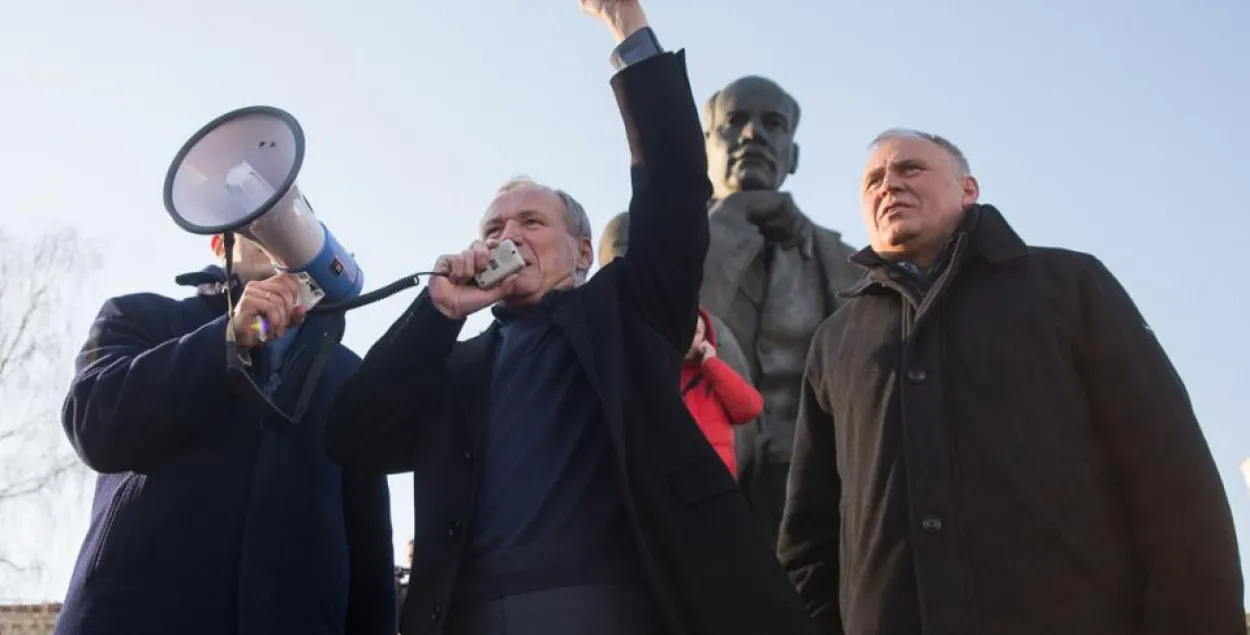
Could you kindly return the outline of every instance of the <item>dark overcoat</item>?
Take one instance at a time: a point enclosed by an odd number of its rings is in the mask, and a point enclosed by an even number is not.
[[[674,635],[812,635],[815,630],[734,481],[685,408],[679,393],[679,365],[693,335],[703,259],[708,241],[706,202],[710,195],[701,129],[681,53],[664,53],[628,67],[612,80],[632,152],[629,253],[611,262],[554,308],[554,321],[569,340],[598,397],[611,432],[626,507],[656,599]],[[479,455],[490,406],[489,379],[497,333],[494,327],[467,342],[456,341],[464,320],[448,320],[424,293],[368,353],[357,376],[341,391],[330,422],[330,455],[345,466],[371,466],[381,471],[414,473],[415,535],[413,571],[401,628],[405,635],[441,634],[455,585],[482,471]]]
[[[1242,574],[1227,496],[1182,382],[1127,292],[1094,256],[1067,250],[1026,246],[993,206],[974,206],[948,249],[947,264],[924,295],[906,274],[865,249],[853,258],[868,271],[846,304],[819,328],[809,356],[779,552],[809,608],[828,635],[1240,635],[1245,632]]]
[[[324,364],[302,420],[293,430],[282,431],[228,388],[226,378],[226,301],[220,291],[225,273],[215,267],[179,280],[202,288],[200,294],[180,300],[148,293],[108,299],[93,323],[64,406],[63,427],[80,458],[98,474],[89,527],[57,622],[56,635],[271,635],[276,632],[309,635],[393,635],[395,631],[395,589],[388,486],[383,476],[340,469],[324,455],[324,426],[334,391],[358,368],[359,358],[337,342],[342,326],[323,316],[310,316],[288,348],[274,402],[291,413],[317,356],[325,352]],[[254,350],[255,370],[266,368],[266,353]]]

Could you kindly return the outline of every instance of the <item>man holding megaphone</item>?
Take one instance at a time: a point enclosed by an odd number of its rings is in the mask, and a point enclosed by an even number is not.
[[[179,284],[197,287],[197,294],[181,301],[145,292],[108,299],[93,324],[64,407],[62,424],[80,458],[99,473],[91,521],[56,628],[57,635],[238,635],[286,633],[305,635],[394,635],[396,627],[395,591],[388,487],[384,476],[340,469],[326,458],[322,439],[332,394],[359,365],[359,358],[338,342],[343,330],[342,313],[308,314],[299,299],[300,284],[290,273],[278,273],[267,252],[248,238],[236,235],[232,248],[233,281],[219,265],[178,277]],[[228,348],[249,354],[251,379],[298,424],[294,428],[230,388],[222,368]],[[214,236],[213,249],[224,263],[224,241]],[[227,310],[227,287],[237,300],[232,315]],[[263,317],[268,335],[263,341],[255,324]]]
[[[677,391],[681,360],[693,336],[708,229],[706,202],[711,195],[701,128],[682,53],[663,53],[636,0],[580,0],[581,7],[604,22],[619,43],[612,60],[620,71],[612,80],[632,155],[631,250],[586,280],[593,258],[590,227],[584,209],[565,192],[520,179],[500,189],[487,209],[477,242],[460,254],[439,258],[428,288],[365,357],[360,370],[340,391],[327,426],[330,457],[346,467],[414,473],[415,526],[413,566],[400,629],[404,635],[662,635],[814,635],[816,631],[731,475],[692,419]],[[463,343],[456,340],[469,315],[489,306],[497,319],[484,333]]]

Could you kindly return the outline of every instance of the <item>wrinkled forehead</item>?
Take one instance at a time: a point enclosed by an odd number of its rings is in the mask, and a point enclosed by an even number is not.
[[[549,220],[558,220],[564,217],[563,202],[552,190],[539,186],[523,186],[499,194],[492,202],[481,219],[481,229],[484,230],[493,225],[506,223],[512,220],[520,220],[533,216],[540,216]]]
[[[891,166],[913,161],[931,166],[952,164],[952,160],[944,149],[929,140],[915,137],[901,136],[885,139],[871,149],[864,169],[865,174],[886,169]]]

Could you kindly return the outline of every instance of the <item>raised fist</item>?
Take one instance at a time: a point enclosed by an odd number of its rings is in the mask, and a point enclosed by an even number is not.
[[[601,19],[619,12],[623,6],[627,6],[638,7],[638,0],[579,0],[579,5],[582,11]]]
[[[605,24],[618,42],[622,41],[635,31],[647,25],[647,20],[638,0],[578,0],[579,6],[583,12],[595,17]]]

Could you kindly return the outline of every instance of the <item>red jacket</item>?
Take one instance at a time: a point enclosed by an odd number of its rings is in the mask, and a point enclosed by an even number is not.
[[[681,378],[681,387],[684,403],[704,434],[726,464],[732,474],[737,475],[733,426],[746,423],[758,417],[763,410],[763,399],[759,392],[748,382],[717,356],[702,363],[697,359],[686,359],[683,364]],[[700,308],[700,316],[705,328],[705,337],[712,346],[716,346],[716,335],[706,312]]]

